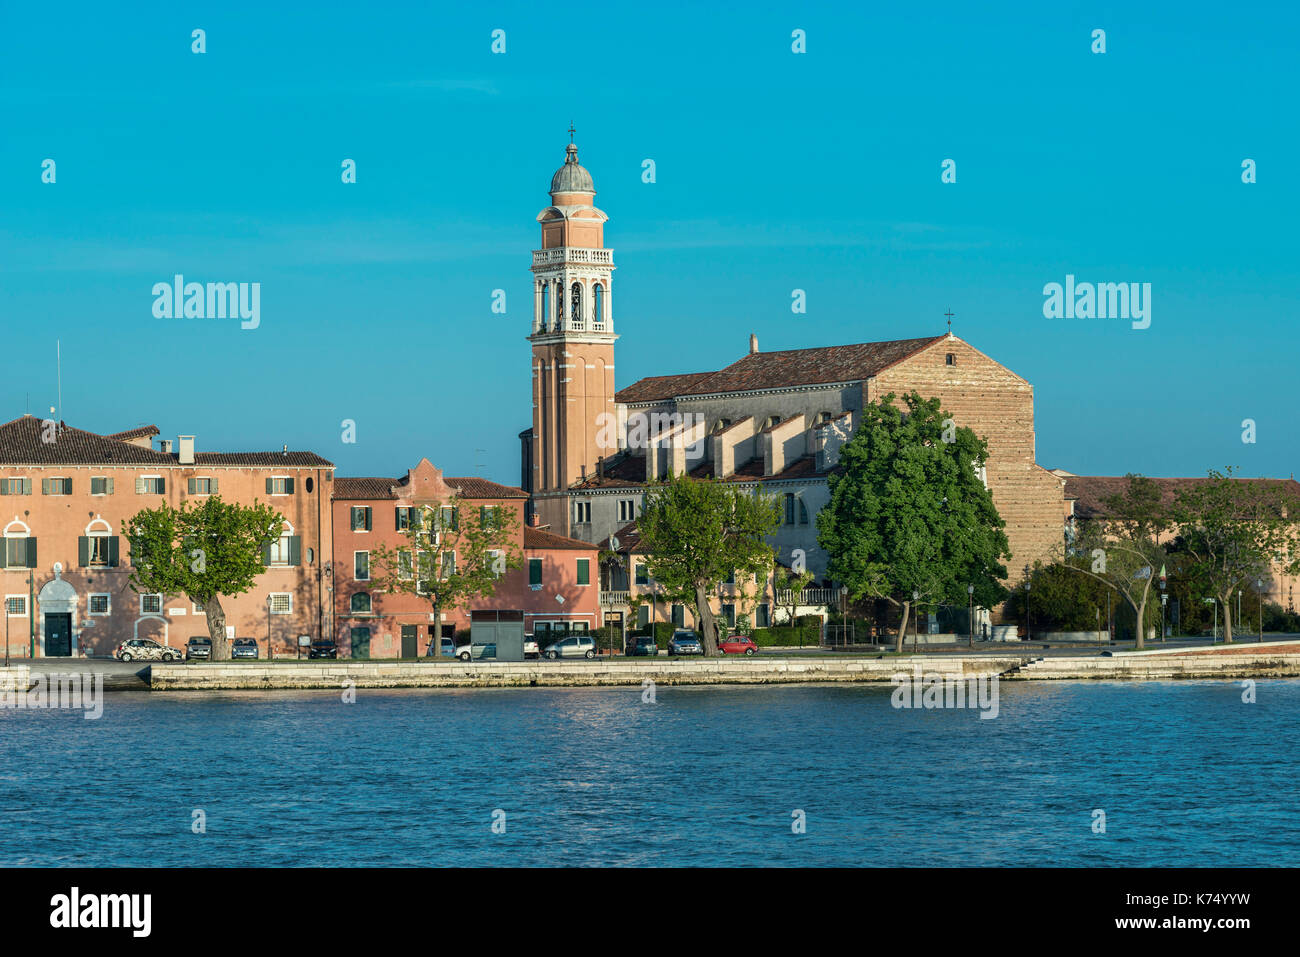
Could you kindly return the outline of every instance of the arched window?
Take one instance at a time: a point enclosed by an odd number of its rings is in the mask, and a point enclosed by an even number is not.
[[[541,292],[540,325],[541,331],[546,332],[548,329],[550,306],[549,283],[543,282]]]
[[[764,420],[762,428],[764,431],[776,426],[782,421],[781,417],[777,415],[771,415]]]
[[[372,605],[371,594],[364,592],[360,592],[352,595],[350,601],[351,612],[356,613],[370,613],[372,609]]]
[[[266,565],[292,565],[292,557],[294,533],[294,527],[286,521],[283,526],[281,537],[270,545],[266,560]]]
[[[554,294],[556,315],[554,327],[558,329],[563,325],[564,313],[564,307],[563,288],[560,280],[556,279],[554,283]]]
[[[583,328],[582,291],[582,287],[580,283],[574,282],[571,287],[570,318],[572,327],[578,329]]]
[[[593,290],[594,303],[593,308],[593,320],[597,328],[601,327],[605,321],[604,298],[604,292],[602,283],[595,283]]]

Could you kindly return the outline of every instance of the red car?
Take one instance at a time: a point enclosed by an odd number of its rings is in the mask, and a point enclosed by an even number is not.
[[[718,646],[721,651],[726,654],[737,654],[754,655],[759,650],[750,637],[737,634],[721,640]]]

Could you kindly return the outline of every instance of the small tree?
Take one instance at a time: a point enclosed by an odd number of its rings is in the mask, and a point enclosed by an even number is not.
[[[792,631],[795,626],[795,614],[801,602],[803,592],[812,581],[814,577],[813,573],[805,569],[797,572],[777,565],[773,577],[773,604],[780,609],[788,608],[787,619]],[[784,602],[780,599],[783,592],[787,593],[788,601]]]
[[[709,599],[718,593],[719,583],[734,573],[751,575],[770,566],[774,553],[764,540],[779,524],[779,510],[775,499],[758,493],[743,493],[713,479],[698,480],[681,473],[647,493],[639,523],[642,545],[647,553],[648,572],[663,589],[667,600],[690,605],[701,628],[705,653],[710,656],[717,655],[717,628]]]
[[[1177,547],[1186,555],[1186,573],[1222,604],[1225,644],[1233,641],[1232,593],[1244,587],[1255,589],[1257,580],[1270,580],[1274,563],[1285,575],[1300,572],[1300,538],[1297,534],[1300,500],[1292,492],[1278,484],[1235,478],[1231,467],[1222,472],[1211,470],[1207,479],[1179,490],[1173,508],[1173,521],[1181,528]]]
[[[1158,569],[1165,563],[1167,552],[1160,539],[1170,526],[1170,513],[1157,482],[1130,472],[1122,492],[1103,498],[1106,518],[1084,522],[1067,557],[1067,566],[1114,589],[1133,610],[1135,618],[1136,649],[1144,649],[1147,611]]]
[[[282,536],[285,518],[268,505],[243,506],[223,501],[217,494],[198,502],[186,501],[178,509],[166,504],[154,509],[144,509],[122,523],[122,532],[129,542],[132,563],[129,583],[134,591],[167,595],[183,594],[191,601],[203,607],[212,644],[212,660],[228,660],[226,620],[219,596],[233,596],[249,591],[265,569],[263,550]]]
[[[829,554],[828,575],[848,589],[850,600],[883,599],[902,610],[895,650],[901,652],[913,602],[967,604],[969,586],[974,586],[974,601],[981,607],[990,607],[1006,598],[1004,559],[1010,555],[1004,525],[978,472],[987,458],[987,444],[969,428],[958,428],[936,399],[924,399],[914,391],[903,398],[906,410],[895,407],[892,393],[864,407],[861,424],[840,452],[841,471],[829,476],[830,503],[817,514],[819,544]]]
[[[439,638],[442,612],[463,607],[470,599],[492,596],[500,579],[509,571],[523,567],[522,550],[515,540],[520,523],[512,510],[502,506],[481,506],[479,514],[462,517],[458,497],[413,508],[411,521],[402,532],[408,543],[395,550],[381,543],[371,548],[375,587],[384,592],[419,595],[430,603]]]

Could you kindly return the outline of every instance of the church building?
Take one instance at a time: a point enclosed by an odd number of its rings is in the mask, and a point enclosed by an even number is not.
[[[570,143],[564,164],[551,178],[551,205],[541,212],[542,248],[533,252],[534,312],[532,327],[533,427],[522,433],[523,487],[531,493],[534,520],[555,533],[595,543],[632,534],[646,489],[673,472],[715,478],[774,496],[781,502],[782,524],[771,541],[782,564],[789,565],[795,549],[802,549],[807,566],[821,580],[828,558],[817,544],[816,514],[829,500],[827,476],[837,467],[840,446],[853,434],[864,405],[891,393],[938,397],[959,426],[968,426],[989,443],[983,477],[1005,522],[1011,549],[1010,581],[1019,581],[1025,566],[1062,557],[1064,480],[1036,463],[1032,384],[950,332],[864,343],[762,352],[754,335],[740,358],[721,369],[645,377],[616,391],[612,286],[613,254],[604,244],[605,213],[594,206],[595,184]]]

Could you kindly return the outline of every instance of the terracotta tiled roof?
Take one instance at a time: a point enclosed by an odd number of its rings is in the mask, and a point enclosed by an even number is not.
[[[340,500],[351,499],[397,499],[396,489],[406,486],[408,478],[404,476],[400,478],[370,477],[340,477],[335,479],[333,497]],[[445,483],[459,491],[462,497],[469,499],[526,499],[529,495],[517,487],[507,486],[477,477],[444,477]]]
[[[644,378],[616,393],[616,402],[631,404],[659,400],[690,393],[694,384],[717,374],[713,372],[705,372],[676,375],[658,376]]]
[[[945,338],[941,336],[749,354],[718,372],[687,375],[653,377],[641,380],[616,394],[616,401],[623,403],[657,401],[679,396],[775,389],[811,384],[862,380],[874,375],[928,346]]]
[[[639,548],[641,539],[637,522],[631,522],[616,531],[613,537],[618,538],[618,553],[635,553]],[[610,550],[609,536],[597,543],[600,550]]]
[[[178,454],[162,452],[126,441],[118,437],[127,433],[105,436],[59,424],[52,442],[44,442],[45,429],[40,418],[25,416],[0,425],[0,463],[7,465],[138,465],[179,466]],[[332,466],[327,460],[308,452],[241,452],[237,453],[196,453],[195,465],[224,466]]]
[[[147,425],[117,433],[110,434],[104,437],[121,441],[128,441],[147,436],[151,437],[160,434],[160,430],[154,425]]]
[[[495,499],[499,498],[526,499],[530,496],[518,487],[508,486],[477,477],[446,477],[447,484],[458,489],[463,497],[475,499]]]
[[[393,488],[398,481],[391,478],[375,477],[336,477],[333,484],[332,498],[338,500],[352,500],[395,499]]]
[[[1113,496],[1122,494],[1128,486],[1128,478],[1123,476],[1083,476],[1071,475],[1065,477],[1064,498],[1075,500],[1074,515],[1081,519],[1104,518],[1109,514],[1104,502]],[[1149,477],[1160,487],[1164,504],[1172,503],[1179,490],[1203,483],[1208,479],[1196,477]],[[1272,486],[1279,486],[1300,499],[1300,484],[1293,479],[1253,479],[1243,478],[1238,481],[1259,482]]]
[[[597,551],[597,546],[591,543],[567,537],[529,526],[524,526],[523,547],[527,549],[563,549]]]

